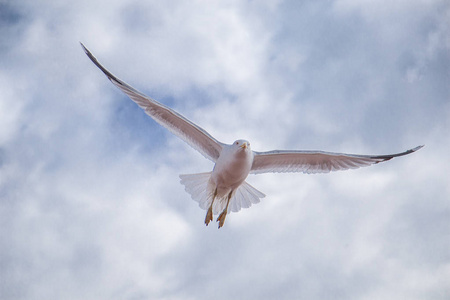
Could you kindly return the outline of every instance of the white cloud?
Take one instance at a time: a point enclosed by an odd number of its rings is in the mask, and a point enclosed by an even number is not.
[[[15,135],[16,135],[19,129],[19,116],[21,112],[23,106],[21,102],[17,101],[24,93],[19,90],[11,88],[12,84],[9,79],[5,74],[0,73],[0,88],[1,92],[0,97],[2,100],[0,103],[0,145],[4,145]]]
[[[447,182],[450,117],[448,82],[448,7],[442,2],[396,2],[384,6],[374,2],[337,1],[333,6],[317,2],[273,1],[259,2],[161,1],[92,1],[68,3],[21,1],[3,5],[5,16],[1,36],[0,111],[0,292],[5,299],[31,298],[64,299],[150,298],[155,299],[259,298],[263,299],[322,298],[415,299],[448,297],[449,287],[448,227],[450,191]],[[203,226],[204,213],[179,184],[178,174],[209,171],[213,164],[159,127],[108,82],[83,53],[77,42],[82,40],[109,69],[129,83],[182,113],[225,143],[240,137],[250,139],[255,150],[270,150],[274,148],[301,148],[366,153],[396,152],[423,143],[427,146],[415,154],[361,170],[314,176],[299,174],[269,174],[249,177],[251,184],[268,195],[261,203],[228,217],[224,229]]]

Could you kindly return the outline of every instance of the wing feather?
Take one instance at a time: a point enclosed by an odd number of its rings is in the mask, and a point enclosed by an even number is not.
[[[150,116],[158,123],[183,140],[207,158],[215,162],[219,156],[224,144],[221,143],[204,130],[175,111],[151,98],[138,91],[115,76],[99,63],[92,53],[81,43],[81,45],[89,58],[108,78],[112,83],[128,96]]]
[[[254,151],[254,161],[250,173],[255,174],[274,172],[282,173],[287,172],[320,173],[326,173],[332,171],[352,169],[363,167],[389,160],[395,157],[406,155],[415,152],[424,146],[417,147],[400,153],[384,155],[359,155],[318,151],[299,151],[277,150],[265,152],[258,152]]]

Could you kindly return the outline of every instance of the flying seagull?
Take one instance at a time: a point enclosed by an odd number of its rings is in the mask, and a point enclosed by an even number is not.
[[[129,97],[158,123],[180,138],[207,158],[215,163],[213,171],[204,173],[180,175],[181,183],[185,186],[185,190],[191,195],[192,199],[198,202],[201,208],[207,210],[205,221],[206,226],[213,220],[213,215],[219,214],[217,220],[219,229],[223,226],[226,216],[230,211],[237,212],[242,208],[247,208],[259,202],[265,195],[249,184],[245,180],[249,174],[256,174],[274,172],[326,173],[332,171],[353,169],[383,162],[399,156],[407,155],[416,151],[424,146],[419,146],[400,153],[384,155],[359,155],[318,151],[288,150],[277,150],[265,152],[252,151],[249,141],[240,139],[231,144],[226,144],[217,140],[204,130],[175,111],[138,91],[118,78],[101,65],[91,52],[81,43],[83,49],[91,60],[108,78],[112,83]]]

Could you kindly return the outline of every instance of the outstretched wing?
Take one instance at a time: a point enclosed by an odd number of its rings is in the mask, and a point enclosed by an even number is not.
[[[88,56],[92,61],[108,78],[114,85],[127,95],[158,123],[183,140],[207,158],[215,162],[219,156],[224,144],[220,143],[204,130],[175,111],[145,95],[138,91],[115,76],[99,63],[92,53],[81,43],[81,45]]]
[[[273,172],[292,172],[315,173],[326,173],[332,171],[352,169],[367,166],[392,159],[392,158],[409,154],[418,150],[424,146],[417,147],[397,154],[381,155],[358,155],[317,151],[286,151],[278,150],[266,152],[254,152],[254,161],[250,173],[255,174]]]

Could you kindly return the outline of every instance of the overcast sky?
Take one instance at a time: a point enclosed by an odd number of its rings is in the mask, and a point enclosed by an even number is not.
[[[450,299],[450,2],[445,0],[235,1],[40,0],[0,0],[0,299],[420,299]],[[250,141],[254,150],[293,149],[319,150],[363,154],[385,154],[399,152],[424,144],[419,152],[363,169],[317,175],[293,174],[249,175],[248,182],[267,195],[259,204],[229,215],[223,228],[218,231],[216,222],[205,228],[204,213],[180,185],[178,174],[211,171],[213,164],[151,119],[107,80],[82,51],[79,42],[83,42],[109,70],[136,88],[183,114],[222,142],[231,143],[240,137]]]

